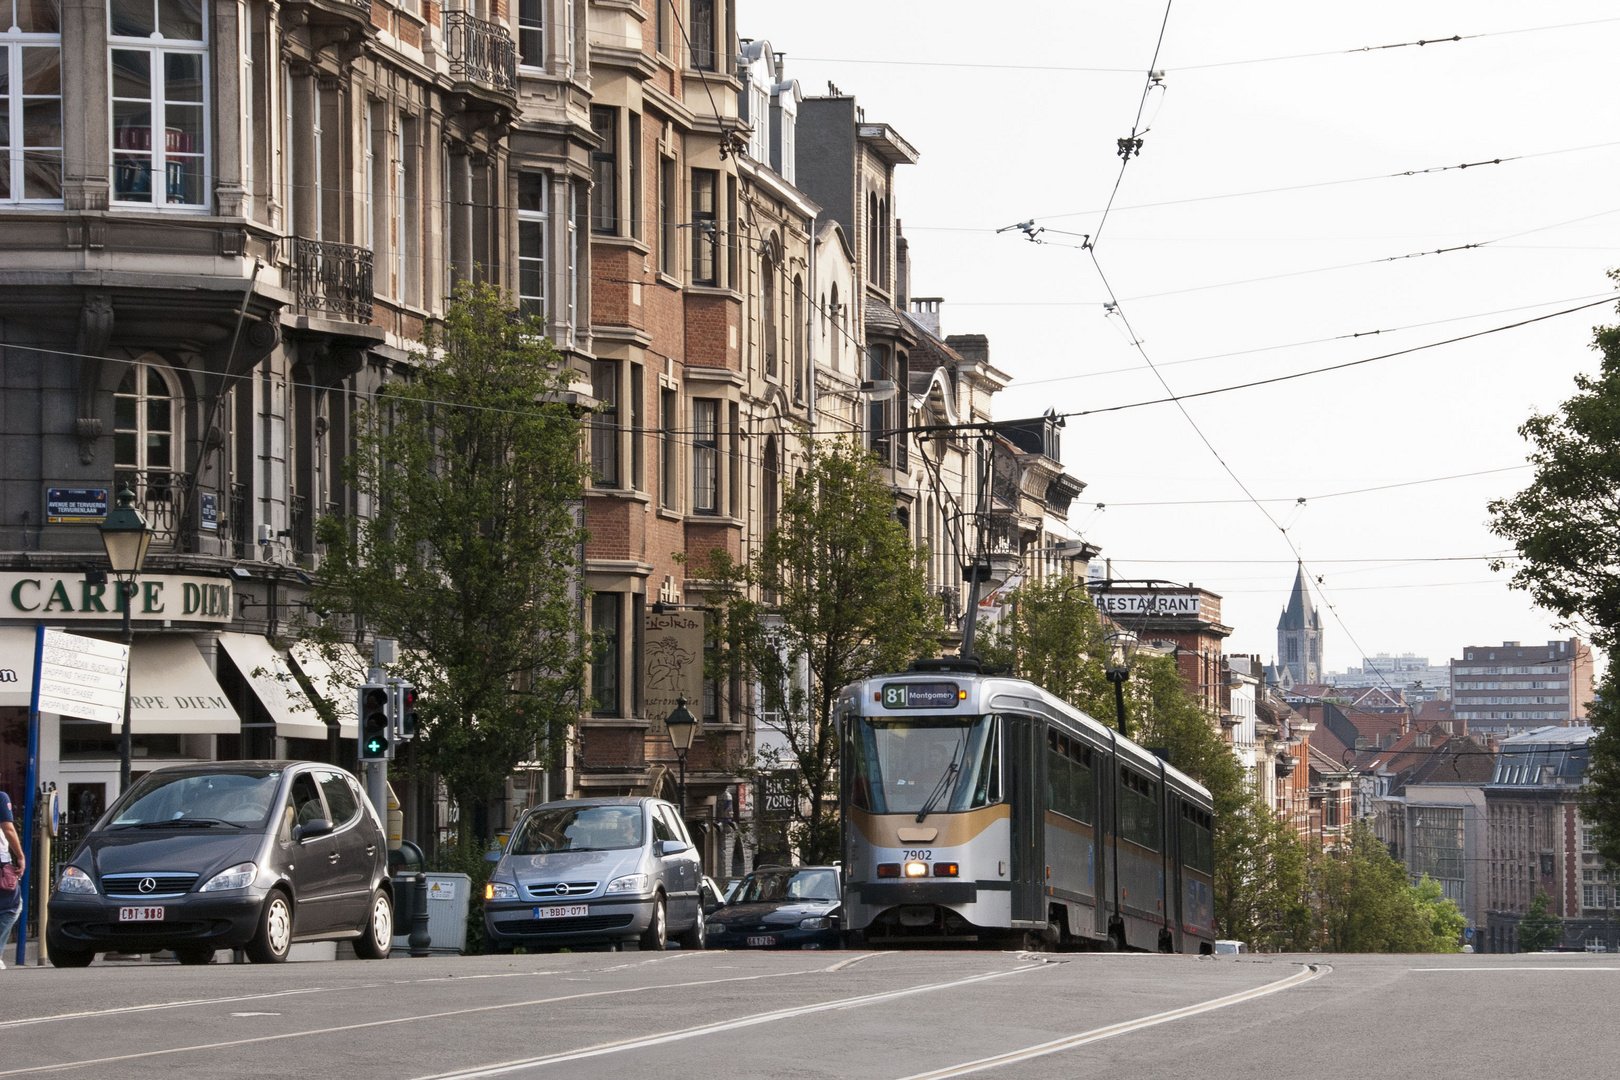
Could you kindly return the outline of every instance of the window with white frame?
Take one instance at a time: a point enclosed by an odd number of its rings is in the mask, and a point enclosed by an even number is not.
[[[719,400],[695,398],[693,402],[693,508],[699,514],[717,514],[719,510],[718,492],[719,480],[718,456],[719,452],[718,438]]]
[[[109,0],[109,56],[111,80],[111,140],[113,201],[118,204],[202,208],[207,205],[207,48],[201,0]]]
[[[547,195],[546,177],[539,173],[525,172],[518,175],[518,254],[519,300],[523,314],[533,317],[547,318],[545,271],[546,267]]]
[[[167,368],[160,364],[137,362],[130,364],[115,393],[114,435],[115,479],[120,487],[129,486],[141,504],[170,501],[173,496],[173,474],[183,466],[179,456],[184,401]]]
[[[4,167],[0,169],[0,203],[59,201],[62,197],[61,37],[58,5],[48,0],[0,0],[0,101],[0,147],[5,153]]]
[[[517,0],[519,64],[524,67],[543,69],[545,64],[543,8],[546,0]]]

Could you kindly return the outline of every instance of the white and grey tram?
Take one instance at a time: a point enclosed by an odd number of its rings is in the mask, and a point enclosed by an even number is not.
[[[972,660],[921,661],[905,673],[874,678],[845,688],[840,697],[842,853],[846,874],[844,925],[853,938],[869,943],[941,942],[1034,943],[1184,952],[1213,950],[1213,818],[1210,792],[1163,760],[1025,679],[981,674]]]

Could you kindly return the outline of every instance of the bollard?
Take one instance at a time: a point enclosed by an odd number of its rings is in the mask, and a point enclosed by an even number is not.
[[[428,927],[429,923],[428,906],[428,882],[426,873],[417,873],[413,888],[415,899],[415,909],[408,941],[411,958],[426,957],[430,955],[431,938]]]

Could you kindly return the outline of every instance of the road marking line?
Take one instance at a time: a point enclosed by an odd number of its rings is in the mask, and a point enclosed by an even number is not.
[[[872,957],[889,954],[882,952],[870,952],[837,962],[822,970],[830,973],[840,971]]]
[[[351,989],[356,987],[312,987],[246,995],[204,999],[195,999],[56,1014],[5,1021],[0,1021],[0,1030],[39,1024],[92,1017],[111,1016],[210,1005],[255,1001],[294,995],[323,993]]]
[[[1512,966],[1454,967],[1418,968],[1407,969],[1411,972],[1433,973],[1438,972],[1546,972],[1550,971],[1565,973],[1594,971],[1605,972],[1620,971],[1620,967],[1608,966]]]
[[[0,1071],[0,1077],[67,1070],[202,1050],[215,1050],[289,1039],[367,1029],[583,999],[747,981],[754,981],[817,973],[818,969],[807,969],[757,975],[700,980],[641,987],[631,987],[476,1007],[323,1028],[245,1038],[206,1044],[199,1044]]]
[[[1311,965],[1298,973],[1264,986],[1178,1009],[1116,1024],[999,1055],[909,1076],[903,1080],[941,1080],[1028,1060],[1255,999],[1285,990],[1320,977],[1332,969],[1324,965]]]
[[[849,1009],[929,992],[968,985],[1044,969],[1037,967],[1023,967],[1015,969],[979,975],[943,983],[925,984],[898,990],[835,1000],[753,1015],[659,1034],[604,1044],[579,1050],[422,1077],[418,1080],[465,1080],[502,1075],[527,1069],[594,1058],[616,1053],[656,1046],[827,1011]]]

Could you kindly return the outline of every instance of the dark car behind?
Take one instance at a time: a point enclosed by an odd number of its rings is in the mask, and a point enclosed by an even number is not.
[[[712,949],[781,948],[817,949],[840,947],[841,940],[841,877],[837,866],[763,867],[746,876],[735,890],[730,901],[709,915],[708,947]]]

